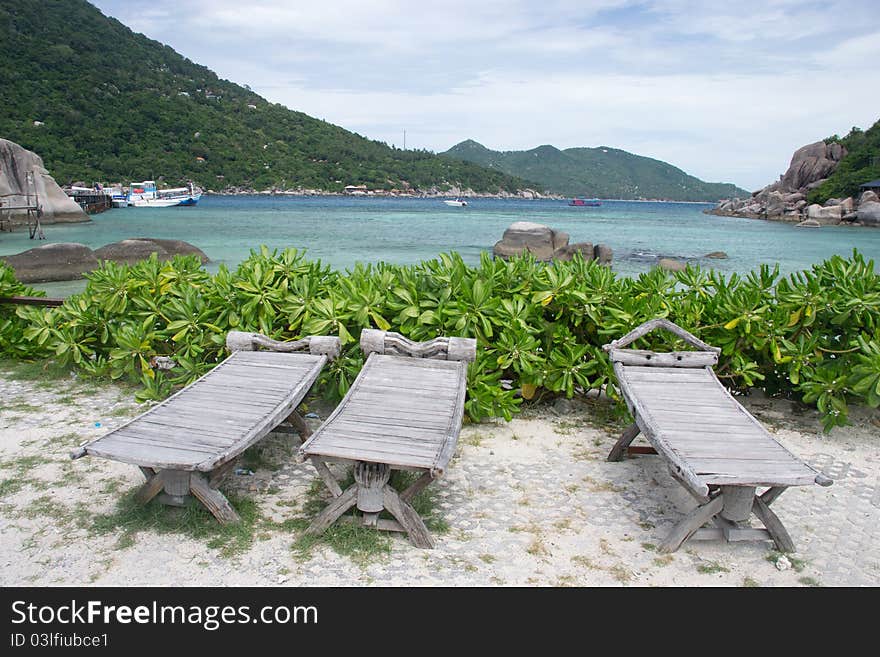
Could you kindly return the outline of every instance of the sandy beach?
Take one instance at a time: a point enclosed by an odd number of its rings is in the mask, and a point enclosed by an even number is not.
[[[433,551],[414,548],[402,536],[385,534],[347,552],[327,538],[305,547],[299,537],[321,499],[312,466],[293,462],[291,436],[272,433],[222,487],[247,510],[245,525],[238,534],[212,534],[205,518],[175,527],[183,511],[162,506],[149,516],[126,513],[124,499],[144,481],[137,468],[97,458],[70,461],[68,451],[143,412],[128,387],[70,379],[20,379],[6,363],[0,371],[0,585],[83,585],[486,586],[871,586],[880,585],[880,458],[877,453],[880,413],[872,409],[853,408],[853,425],[823,435],[817,412],[786,401],[751,395],[743,403],[787,448],[836,481],[830,488],[808,486],[789,489],[774,506],[799,550],[782,560],[770,542],[732,543],[692,541],[672,555],[659,555],[656,546],[672,524],[695,504],[656,456],[638,456],[616,464],[604,461],[619,432],[603,402],[577,401],[531,408],[512,421],[465,426],[447,476],[429,488],[432,522],[437,546]],[[317,426],[330,407],[313,403],[310,423]]]

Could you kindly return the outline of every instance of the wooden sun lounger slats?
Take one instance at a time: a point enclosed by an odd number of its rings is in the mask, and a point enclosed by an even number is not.
[[[362,456],[356,460],[384,463],[391,459],[398,465],[433,469],[438,474],[444,470],[451,455],[444,447],[447,442],[457,440],[463,411],[467,371],[467,363],[435,360],[425,361],[399,356],[371,354],[343,402],[302,448],[305,455],[344,459],[339,446],[344,444],[346,456],[359,449]],[[374,396],[362,396],[361,391],[375,391],[371,384],[377,377],[382,378],[388,373],[415,372],[418,376],[412,382],[428,380],[439,389],[457,391],[455,402],[451,404],[438,404],[424,412],[409,406],[405,387],[399,393],[385,392],[377,402]],[[372,436],[356,437],[343,427],[337,431],[336,424],[361,427],[365,433],[381,436],[384,431],[394,429],[403,430],[404,435],[399,442],[400,448],[396,454],[391,448],[377,452]],[[425,441],[422,434],[426,431],[443,437],[443,441]],[[427,456],[414,457],[407,453],[408,446]]]
[[[315,336],[293,343],[280,343],[256,334],[232,332],[227,336],[227,344],[233,353],[207,374],[143,414],[78,449],[71,455],[75,458],[91,455],[137,465],[149,479],[139,493],[139,500],[146,502],[164,490],[162,500],[170,504],[182,504],[190,493],[202,501],[221,522],[235,521],[238,517],[216,486],[234,459],[285,421],[295,416],[295,410],[314,383],[328,359],[339,355],[339,339]],[[290,353],[307,347],[312,353]],[[260,345],[273,351],[255,351]],[[210,473],[210,479],[204,479],[200,473]]]
[[[475,358],[475,340],[459,338],[441,338],[423,343],[413,343],[398,334],[366,329],[361,334],[361,346],[369,358],[339,406],[300,448],[300,457],[311,459],[336,499],[315,519],[308,531],[318,535],[354,505],[362,512],[364,524],[378,528],[406,531],[413,543],[420,547],[432,547],[431,536],[409,502],[410,497],[445,471],[454,452],[463,417],[467,378],[467,362]],[[354,463],[355,483],[344,493],[326,469],[325,461]],[[406,491],[399,492],[387,483],[393,469],[421,472],[423,476]],[[384,509],[391,513],[395,521],[379,521],[378,514]]]
[[[622,338],[603,347],[610,355],[621,392],[635,420],[611,451],[608,460],[619,460],[631,442],[641,433],[657,453],[667,460],[672,474],[701,504],[680,522],[660,545],[664,551],[673,551],[689,538],[725,538],[729,540],[751,540],[756,538],[771,538],[782,551],[794,550],[793,542],[769,506],[787,486],[817,484],[830,485],[831,481],[784,448],[723,386],[712,369],[720,350],[701,341],[687,331],[663,318],[642,324]],[[660,353],[624,348],[631,343],[658,328],[669,331],[701,351]],[[763,522],[765,529],[752,529],[745,524],[752,512]],[[704,530],[702,525],[711,520],[718,527]],[[758,487],[769,487],[762,496],[755,495]]]
[[[211,387],[223,387],[224,381],[241,381],[241,352],[236,352],[199,380],[137,418],[86,446],[87,453],[140,466],[154,467],[159,463],[185,471],[210,471],[237,455],[280,423],[293,411],[316,379],[327,359],[321,355],[254,352],[267,363],[280,362],[288,365],[283,369],[267,369],[267,376],[283,376],[286,380],[286,387],[268,392],[259,388],[259,381],[254,381],[250,390],[242,394],[243,403],[218,400]],[[142,427],[152,424],[166,424],[179,430],[169,430],[166,435],[173,436],[172,444],[164,445],[157,441],[151,455],[133,451],[125,439],[139,434]],[[236,449],[207,449],[197,444],[203,433],[202,429],[216,433],[225,440],[218,441],[226,448],[234,444]],[[203,383],[211,383],[202,390]],[[190,425],[181,428],[181,423]]]

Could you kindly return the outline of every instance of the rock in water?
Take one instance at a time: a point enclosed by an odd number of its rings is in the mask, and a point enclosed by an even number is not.
[[[0,258],[13,268],[16,278],[23,283],[33,283],[81,279],[84,274],[97,268],[99,264],[92,250],[84,245],[75,243],[59,243],[37,247],[21,253]]]
[[[146,238],[125,240],[107,245],[95,251],[81,244],[73,243],[50,244],[32,249],[21,253],[0,258],[13,268],[17,279],[24,283],[48,282],[80,279],[87,273],[99,267],[101,261],[108,260],[123,264],[132,264],[148,258],[154,252],[161,261],[169,260],[175,255],[197,255],[203,264],[208,262],[208,257],[198,248],[186,242],[181,241]]]
[[[571,260],[575,253],[580,253],[585,260],[592,260],[594,257],[594,245],[591,243],[577,243],[563,246],[554,251],[553,260],[567,261]]]
[[[28,191],[31,191],[31,202],[35,190],[37,201],[42,208],[41,223],[46,224],[66,222],[82,222],[91,221],[88,216],[73,199],[67,196],[44,167],[42,159],[36,154],[11,141],[0,138],[0,199],[5,207],[27,205]],[[17,224],[27,223],[27,210],[14,210],[9,212],[12,221]],[[28,190],[27,173],[34,172],[34,186]]]
[[[597,244],[594,248],[594,258],[601,264],[606,265],[610,265],[612,261],[613,253],[612,249],[608,245],[602,244]]]
[[[680,261],[672,258],[661,258],[658,263],[658,267],[667,271],[675,272],[680,271],[684,271],[686,268],[686,263]]]
[[[713,259],[728,259],[728,255],[723,251],[716,251],[708,253],[703,257]]]
[[[552,229],[545,225],[529,222],[515,222],[506,229],[501,240],[494,245],[493,252],[496,257],[507,258],[527,252],[531,253],[537,260],[550,261],[556,249],[566,245],[568,240],[566,234],[564,242]]]
[[[149,258],[155,252],[159,261],[166,261],[171,259],[176,255],[197,255],[203,264],[209,261],[205,253],[189,243],[177,240],[169,240],[149,238],[135,238],[124,240],[106,245],[96,250],[95,255],[98,260],[110,260],[118,263],[133,264]]]
[[[538,260],[547,262],[554,260],[567,261],[572,259],[575,253],[580,253],[585,260],[597,259],[601,264],[610,264],[612,255],[611,247],[601,244],[583,243],[569,244],[569,235],[562,231],[556,231],[545,225],[529,222],[515,222],[506,229],[501,240],[493,246],[493,255],[504,259],[525,253],[530,253]]]

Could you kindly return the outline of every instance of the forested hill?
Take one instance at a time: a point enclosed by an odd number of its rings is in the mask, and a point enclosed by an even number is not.
[[[156,179],[171,185],[190,179],[211,190],[235,186],[255,188],[306,188],[336,191],[350,184],[364,184],[372,189],[445,187],[452,185],[484,192],[513,191],[530,185],[504,173],[420,151],[404,151],[365,138],[334,125],[269,102],[243,87],[218,78],[212,71],[183,57],[170,48],[136,33],[83,0],[1,0],[0,5],[0,135],[38,153],[59,183]]]
[[[584,196],[627,199],[644,198],[686,201],[716,201],[721,198],[744,197],[750,193],[729,183],[706,183],[667,163],[609,147],[560,149],[547,145],[526,151],[493,151],[472,140],[465,140],[442,154],[448,157],[475,163],[509,174],[535,181],[543,185],[550,191],[571,196]]]

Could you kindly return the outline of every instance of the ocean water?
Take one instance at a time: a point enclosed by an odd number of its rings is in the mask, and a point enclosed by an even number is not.
[[[45,225],[46,241],[31,241],[25,229],[0,234],[0,255],[7,255],[52,242],[79,242],[93,248],[127,238],[150,237],[186,240],[202,249],[212,259],[206,268],[214,272],[221,263],[233,268],[263,243],[272,248],[296,247],[342,271],[357,262],[415,263],[455,250],[469,263],[477,263],[482,251],[489,251],[513,221],[535,221],[569,233],[571,242],[607,243],[614,251],[613,270],[627,276],[640,273],[655,265],[659,256],[689,259],[725,272],[748,272],[763,263],[778,263],[784,273],[804,269],[834,254],[849,255],[854,247],[880,262],[880,230],[855,227],[796,228],[790,224],[713,216],[702,213],[710,204],[606,201],[599,208],[576,208],[557,200],[471,199],[467,208],[448,207],[437,199],[264,196],[204,196],[197,206],[161,209],[139,208],[114,209],[94,216],[92,223]],[[82,281],[37,285],[51,294],[66,295],[84,288]],[[730,259],[713,261],[702,257],[712,251],[725,251]]]

